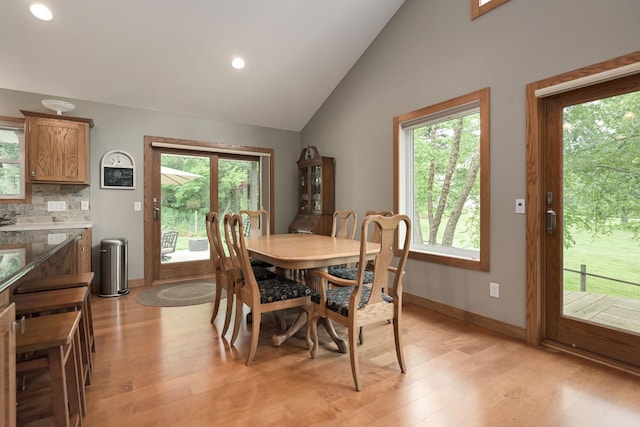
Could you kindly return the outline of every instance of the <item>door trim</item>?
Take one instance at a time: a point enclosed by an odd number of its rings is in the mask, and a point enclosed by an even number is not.
[[[538,90],[640,62],[640,50],[636,52],[528,84],[526,88],[526,204],[528,208],[526,214],[526,321],[525,330],[527,343],[534,345],[541,345],[544,339],[546,306],[544,292],[544,279],[545,275],[544,260],[545,216],[544,218],[545,199],[543,198],[545,161],[543,154],[545,105],[545,98],[537,98],[535,92]],[[594,360],[598,358],[589,357]]]
[[[143,159],[144,178],[143,188],[144,194],[144,207],[143,211],[144,225],[143,235],[145,248],[154,248],[158,246],[157,237],[153,229],[153,187],[160,184],[153,182],[153,142],[169,145],[174,148],[184,150],[218,152],[227,153],[231,150],[239,154],[244,153],[248,155],[254,155],[262,153],[264,157],[269,159],[269,175],[268,206],[270,213],[271,229],[274,229],[274,219],[275,215],[274,206],[274,149],[268,148],[245,146],[230,145],[218,143],[170,138],[144,135]],[[143,286],[150,286],[161,283],[157,278],[154,282],[153,276],[154,256],[160,256],[152,250],[145,250],[143,258],[144,266]],[[179,280],[189,280],[184,277]]]

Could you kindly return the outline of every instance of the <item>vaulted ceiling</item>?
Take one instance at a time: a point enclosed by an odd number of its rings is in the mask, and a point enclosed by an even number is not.
[[[118,1],[81,0],[42,0],[53,11],[54,19],[46,22],[36,19],[29,13],[29,0],[3,0],[0,15],[0,88],[47,94],[58,99],[71,98],[219,120],[298,131],[306,124],[402,4],[405,0],[140,0]],[[246,62],[245,69],[237,70],[229,65],[235,56],[241,56]]]

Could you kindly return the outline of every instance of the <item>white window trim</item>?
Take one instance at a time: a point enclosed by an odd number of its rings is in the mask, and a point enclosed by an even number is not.
[[[484,271],[489,271],[489,201],[489,89],[485,88],[420,110],[394,117],[394,148],[396,181],[395,192],[395,211],[414,218],[414,212],[408,212],[413,206],[413,151],[412,147],[413,129],[419,127],[474,113],[479,111],[481,123],[480,158],[481,166],[479,178],[482,203],[480,217],[480,245],[479,249],[452,248],[411,242],[410,258]]]
[[[0,120],[0,129],[7,130],[15,130],[19,131],[18,134],[19,154],[18,159],[6,159],[0,158],[0,162],[10,164],[18,164],[20,171],[20,192],[17,194],[0,194],[0,200],[17,200],[26,198],[26,173],[25,140],[24,123],[10,121]]]

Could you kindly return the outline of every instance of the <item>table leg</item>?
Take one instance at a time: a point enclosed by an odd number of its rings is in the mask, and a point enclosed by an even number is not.
[[[319,316],[314,312],[312,327],[316,327],[316,335],[317,333],[317,322],[319,320],[337,346],[340,353],[347,353],[348,347],[345,341],[338,336],[329,318]],[[329,285],[325,279],[314,277],[305,270],[305,276],[307,284],[316,292],[320,292],[322,288]],[[313,343],[316,353],[317,351],[317,338]],[[327,266],[319,269],[327,272]],[[314,358],[316,354],[312,353],[312,358]]]
[[[331,320],[325,317],[318,318],[332,339],[336,344],[340,353],[347,353],[348,347],[345,341],[338,336],[331,322]]]
[[[306,321],[307,313],[301,311],[295,321],[284,333],[280,334],[275,334],[272,338],[272,346],[279,346],[287,339],[296,333],[305,325]]]

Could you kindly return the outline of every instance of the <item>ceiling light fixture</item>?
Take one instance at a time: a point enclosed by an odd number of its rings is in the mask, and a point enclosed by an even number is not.
[[[44,5],[40,4],[34,4],[30,6],[30,12],[37,18],[44,21],[48,21],[52,20],[53,16],[53,15],[49,8]]]
[[[239,70],[244,68],[245,66],[245,62],[242,58],[238,57],[237,57],[233,59],[231,63],[233,68],[234,68]]]

